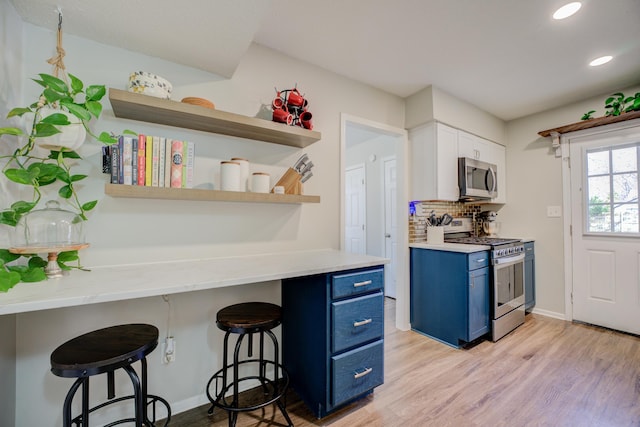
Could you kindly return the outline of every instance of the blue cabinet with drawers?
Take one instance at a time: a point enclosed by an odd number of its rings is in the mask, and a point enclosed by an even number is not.
[[[384,353],[383,349],[384,323],[384,270],[382,266],[282,280],[282,309],[283,313],[282,334],[283,363],[289,374],[292,387],[319,419],[338,408],[372,392],[375,387],[382,384],[384,379]]]
[[[458,347],[479,338],[490,331],[489,252],[485,251],[470,253],[415,248],[411,248],[410,293],[411,325],[412,329],[447,344]]]

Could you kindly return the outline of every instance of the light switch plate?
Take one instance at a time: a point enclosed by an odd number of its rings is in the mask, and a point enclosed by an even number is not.
[[[547,217],[561,217],[561,207],[559,206],[547,206]]]

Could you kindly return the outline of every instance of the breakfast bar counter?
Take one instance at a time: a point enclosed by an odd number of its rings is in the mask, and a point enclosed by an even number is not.
[[[384,258],[348,253],[336,250],[324,249],[292,252],[152,263],[95,267],[89,272],[75,270],[63,278],[34,283],[20,283],[6,293],[0,293],[0,315],[116,301],[218,288],[292,278],[386,264],[390,261]]]

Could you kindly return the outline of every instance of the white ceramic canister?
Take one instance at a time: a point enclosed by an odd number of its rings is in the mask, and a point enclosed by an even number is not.
[[[268,173],[260,172],[256,172],[252,174],[252,179],[251,184],[252,192],[259,193],[269,193],[270,189],[270,176]]]
[[[249,160],[242,158],[235,157],[230,160],[236,162],[240,164],[240,191],[249,191]]]
[[[241,171],[241,167],[239,163],[234,161],[221,161],[220,166],[220,189],[223,191],[241,191],[240,183]]]

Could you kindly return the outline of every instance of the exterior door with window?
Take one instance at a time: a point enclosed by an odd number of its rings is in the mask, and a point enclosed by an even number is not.
[[[571,241],[573,261],[573,319],[640,335],[640,239],[639,208],[640,204],[638,190],[640,158],[640,126],[606,133],[601,132],[570,139],[570,152],[572,224]]]

